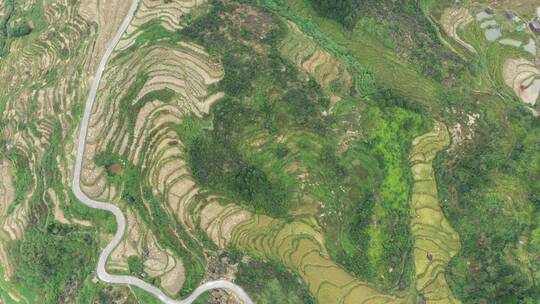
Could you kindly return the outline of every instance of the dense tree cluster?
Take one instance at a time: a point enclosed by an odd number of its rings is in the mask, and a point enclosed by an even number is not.
[[[321,114],[328,110],[329,102],[316,82],[305,78],[296,68],[282,58],[275,46],[279,41],[279,28],[271,44],[252,36],[240,37],[241,30],[237,28],[230,14],[234,16],[235,8],[217,5],[209,14],[217,25],[204,28],[198,21],[182,30],[181,34],[187,36],[210,49],[212,53],[219,54],[224,65],[225,76],[218,86],[228,95],[212,107],[211,129],[204,129],[193,120],[187,119],[180,133],[188,149],[191,169],[195,177],[204,186],[233,198],[257,211],[275,216],[285,216],[293,201],[293,194],[298,190],[279,174],[262,163],[254,162],[243,148],[246,144],[245,131],[262,128],[272,135],[287,134],[292,130],[312,136],[316,144],[305,138],[293,146],[281,143],[273,147],[271,155],[278,160],[314,149],[319,156],[311,163],[307,164],[311,179],[318,185],[314,190],[330,211],[324,218],[330,254],[346,268],[364,279],[379,283],[380,274],[385,276],[384,287],[392,288],[404,280],[402,273],[410,271],[407,254],[411,247],[407,202],[410,184],[408,176],[408,147],[413,137],[430,129],[430,116],[425,109],[385,89],[375,88],[371,99],[375,103],[361,112],[349,111],[347,115],[366,118],[364,132],[367,138],[354,142],[353,147],[344,154],[336,143],[337,134],[345,131],[335,127],[340,118]],[[375,240],[369,240],[373,221],[379,221],[378,229],[383,236]],[[380,203],[386,212],[373,216],[373,206]],[[352,99],[339,102],[357,105],[360,101]],[[369,247],[376,247],[373,257],[368,254]],[[392,274],[386,273],[389,268],[397,269]],[[252,44],[260,44],[256,50]],[[248,40],[246,44],[237,43]]]
[[[41,300],[45,303],[57,303],[64,292],[76,292],[76,290],[65,290],[81,283],[94,267],[97,245],[95,240],[90,232],[85,232],[75,226],[56,224],[50,224],[44,229],[36,227],[31,227],[24,233],[24,237],[13,245],[11,254],[15,256],[16,276],[19,280],[24,281],[24,286],[38,292],[44,296]]]
[[[28,23],[24,22],[21,22],[16,24],[12,27],[8,29],[9,36],[12,37],[16,38],[28,35],[32,32],[32,29]]]
[[[341,23],[348,28],[354,27],[355,22],[358,15],[357,11],[359,7],[361,0],[310,0],[318,13],[322,15],[336,20]]]
[[[379,42],[388,47],[395,48],[402,57],[417,66],[422,73],[439,81],[454,83],[456,73],[465,68],[464,62],[450,50],[444,47],[437,35],[436,30],[422,10],[421,1],[407,0],[310,0],[316,11],[322,16],[336,20],[349,30],[359,27],[361,31],[374,35]]]
[[[317,303],[306,287],[299,283],[300,279],[295,275],[289,272],[281,266],[274,263],[262,262],[250,259],[248,262],[240,261],[241,255],[235,252],[226,252],[224,255],[232,259],[234,263],[239,263],[237,278],[235,282],[245,289],[244,290],[254,297],[253,300],[261,304],[271,304],[275,303],[288,304],[312,304]]]
[[[447,154],[441,154],[438,160],[438,181],[444,209],[453,225],[460,234],[463,248],[459,256],[454,259],[449,268],[449,277],[454,292],[466,303],[535,303],[540,295],[540,289],[535,282],[540,274],[540,266],[537,261],[540,256],[540,234],[536,222],[540,213],[538,198],[540,191],[540,155],[537,150],[540,145],[540,121],[516,105],[512,105],[508,117],[510,124],[506,125],[488,117],[481,121],[478,127],[474,144],[466,147],[464,152],[453,159]],[[524,256],[530,256],[527,263]],[[520,257],[520,250],[524,255]]]
[[[6,0],[6,14],[0,20],[0,57],[8,52],[9,44],[11,39],[25,36],[31,33],[33,29],[28,22],[23,20],[13,24],[9,21],[15,16],[15,4],[14,0]]]
[[[248,205],[255,211],[278,217],[286,215],[291,203],[291,183],[284,178],[286,174],[282,172],[270,172],[260,163],[255,162],[244,155],[239,147],[241,143],[243,130],[249,127],[258,126],[273,134],[280,128],[295,127],[309,128],[315,132],[325,132],[328,123],[321,114],[325,103],[319,85],[313,81],[307,81],[300,79],[297,69],[282,59],[277,48],[277,43],[284,34],[284,28],[281,23],[271,17],[260,18],[259,22],[246,27],[245,23],[254,21],[246,20],[238,23],[238,18],[244,18],[243,13],[233,4],[214,1],[210,12],[183,29],[180,33],[204,45],[213,53],[220,54],[226,75],[217,86],[228,95],[212,108],[212,129],[201,133],[188,144],[191,168],[195,177],[205,186],[221,193],[226,194]],[[288,148],[282,145],[274,152],[284,158],[288,153]],[[273,20],[272,24],[265,20]],[[208,20],[209,25],[203,20]]]

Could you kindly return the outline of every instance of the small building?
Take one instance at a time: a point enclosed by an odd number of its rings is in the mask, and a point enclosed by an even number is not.
[[[540,33],[540,24],[536,22],[530,22],[529,25],[530,29],[535,32]]]
[[[487,7],[485,10],[486,13],[490,15],[493,15],[494,14],[494,10],[490,7]]]
[[[515,14],[514,13],[510,11],[506,11],[505,14],[507,18],[508,19],[510,20],[514,20],[515,16]]]

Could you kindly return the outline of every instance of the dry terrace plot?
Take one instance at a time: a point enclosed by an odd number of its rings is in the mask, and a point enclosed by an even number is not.
[[[464,28],[468,24],[473,21],[473,17],[467,8],[462,7],[457,9],[449,8],[445,9],[441,18],[442,26],[446,33],[455,40],[462,46],[471,52],[476,53],[474,47],[469,44],[461,39],[458,34],[458,30]]]
[[[170,295],[174,296],[183,286],[185,279],[184,269],[182,263],[179,259],[162,248],[158,245],[155,235],[147,228],[141,218],[129,209],[126,213],[128,230],[120,244],[115,248],[110,257],[108,263],[108,269],[125,272],[129,270],[127,261],[130,256],[144,255],[144,272],[152,278],[161,277],[160,286]]]
[[[281,43],[279,47],[280,53],[286,58],[290,60],[303,71],[313,78],[322,87],[324,91],[330,98],[332,105],[343,97],[348,95],[352,84],[352,78],[346,67],[334,56],[323,49],[310,37],[306,36],[293,22],[286,22],[289,29],[286,37]]]
[[[0,163],[0,218],[4,219],[3,218],[7,215],[9,206],[11,205],[13,201],[15,196],[12,177],[11,174],[11,167],[10,163],[6,160],[2,160]],[[13,274],[13,270],[10,262],[7,256],[6,251],[7,248],[4,246],[9,238],[4,231],[0,231],[0,263],[4,272],[4,276],[6,280],[10,278]]]
[[[30,19],[33,30],[31,34],[12,41],[10,52],[1,59],[0,70],[0,81],[6,88],[0,94],[0,136],[3,152],[11,159],[21,158],[17,164],[11,163],[11,170],[16,176],[9,182],[10,175],[4,172],[1,177],[2,183],[13,184],[4,188],[15,190],[15,194],[4,191],[2,195],[2,212],[0,220],[0,235],[2,246],[10,246],[12,240],[20,240],[30,223],[31,207],[35,198],[41,198],[44,203],[41,208],[42,214],[50,210],[52,216],[45,218],[47,222],[58,221],[65,224],[78,224],[87,225],[91,223],[68,217],[64,214],[65,202],[71,180],[72,162],[69,156],[73,151],[73,144],[70,136],[74,133],[78,118],[73,115],[78,104],[83,102],[83,96],[87,93],[88,77],[93,72],[92,53],[96,51],[96,39],[115,29],[117,25],[109,19],[98,26],[79,11],[80,5],[70,1],[59,0],[57,1],[15,1],[15,10],[21,14],[31,14]],[[0,251],[0,257],[7,283],[0,288],[8,288],[12,273],[6,252],[3,247]],[[97,6],[92,8],[95,15],[103,15],[107,8]],[[16,182],[23,170],[28,171],[24,179]],[[0,11],[5,12],[6,1],[0,1]],[[111,6],[122,1],[108,1]],[[8,170],[3,160],[2,171]],[[11,298],[20,297],[11,291]],[[122,10],[117,10],[117,14],[122,14]],[[50,172],[55,172],[52,179]]]
[[[207,88],[222,78],[223,72],[220,63],[212,60],[202,48],[190,43],[165,41],[153,41],[145,31],[150,27],[156,30],[156,23],[164,32],[178,29],[180,16],[196,5],[198,1],[173,1],[169,2],[144,0],[107,66],[91,116],[84,156],[81,185],[85,192],[96,199],[114,202],[121,205],[126,204],[122,195],[125,185],[108,182],[108,175],[122,175],[124,169],[131,164],[140,168],[145,180],[154,195],[161,195],[167,204],[162,205],[166,213],[193,231],[195,226],[189,204],[197,204],[199,200],[192,199],[199,191],[190,177],[183,158],[184,150],[174,128],[181,123],[185,114],[204,115],[208,113],[210,105],[223,96],[220,92],[210,93]],[[173,296],[180,290],[192,268],[184,269],[183,260],[161,245],[162,240],[149,230],[148,222],[130,209],[128,213],[128,232],[111,257],[109,269],[123,272],[127,271],[127,258],[131,256],[142,257],[146,272],[152,277],[159,277],[162,289]],[[104,152],[124,157],[121,163],[115,164],[114,169],[97,166],[94,161],[99,154]],[[173,226],[166,226],[169,236],[187,248],[187,241]],[[138,210],[147,210],[152,217],[156,215],[151,211],[151,202],[142,196]]]
[[[7,9],[6,5],[7,3],[6,1],[2,1],[0,4],[0,20],[1,20],[5,17],[6,13],[6,9]]]
[[[540,71],[533,63],[523,58],[517,58],[515,59],[507,59],[503,66],[503,77],[505,82],[522,101],[534,107],[540,94]]]

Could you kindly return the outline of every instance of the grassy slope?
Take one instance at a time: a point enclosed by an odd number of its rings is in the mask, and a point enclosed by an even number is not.
[[[279,4],[283,10],[286,6],[288,11],[282,11],[282,13],[295,21],[305,31],[309,33],[316,27],[316,31],[320,31],[326,37],[338,45],[343,52],[352,54],[356,60],[374,74],[376,81],[380,82],[382,86],[395,90],[398,94],[415,101],[420,102],[433,110],[437,109],[437,99],[438,85],[432,81],[423,77],[411,67],[400,60],[388,50],[375,40],[361,34],[349,32],[336,22],[319,16],[305,0],[293,0],[284,5],[276,1],[266,1],[266,5],[278,9]],[[327,43],[320,44],[326,47]]]

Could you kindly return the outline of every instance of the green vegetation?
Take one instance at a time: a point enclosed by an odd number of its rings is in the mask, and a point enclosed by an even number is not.
[[[115,187],[121,207],[130,211],[152,232],[160,246],[183,262],[186,280],[177,297],[185,296],[200,284],[207,270],[206,257],[223,244],[254,257],[254,261],[240,261],[236,281],[259,303],[360,303],[368,298],[378,303],[415,302],[440,296],[450,303],[457,299],[464,303],[536,303],[540,297],[540,225],[540,120],[522,107],[503,79],[502,65],[510,58],[523,57],[532,62],[536,58],[524,51],[486,41],[475,17],[475,2],[391,0],[211,0],[170,23],[162,18],[150,18],[125,35],[134,42],[115,55],[106,78],[112,82],[99,111],[107,112],[109,103],[118,110],[104,120],[112,130],[93,162],[105,169],[107,181]],[[116,230],[112,216],[81,206],[69,191],[70,152],[86,89],[89,58],[75,55],[79,48],[89,53],[96,41],[71,39],[74,35],[94,37],[95,31],[90,21],[82,32],[72,33],[74,25],[50,23],[50,31],[43,35],[45,10],[48,22],[69,11],[69,19],[85,24],[74,8],[54,3],[23,6],[9,0],[0,27],[0,57],[25,55],[20,62],[13,60],[22,86],[0,97],[0,149],[12,168],[14,199],[3,216],[14,216],[23,206],[29,214],[18,240],[5,245],[15,273],[14,282],[0,282],[0,302],[12,303],[11,294],[46,303],[158,303],[144,291],[91,282],[101,236]],[[222,212],[245,216],[226,237],[218,227],[202,228],[206,203],[214,200],[241,205]],[[471,23],[455,32],[474,50],[468,52],[440,30],[438,17],[450,5],[469,9]],[[159,66],[159,55],[145,62],[150,49],[182,58],[181,76],[171,81]],[[144,272],[145,254],[129,256],[127,273],[158,284]],[[219,92],[225,95],[213,104],[207,117],[203,100]],[[159,174],[169,160],[185,157],[189,173],[176,163]],[[139,138],[135,138],[142,109],[150,111]],[[57,203],[71,226],[54,222]],[[203,190],[182,196],[173,191],[183,187]],[[36,37],[37,43],[7,55],[10,46],[28,45]],[[81,228],[73,219],[90,220],[95,228]],[[142,137],[142,152],[134,157],[132,149]],[[144,62],[135,73],[122,65]],[[156,100],[164,103],[155,109],[146,106]],[[26,62],[48,69],[35,71]],[[116,80],[118,70],[130,76]],[[185,201],[171,203],[172,194]],[[165,88],[141,94],[153,86]],[[206,293],[197,302],[206,303],[209,297]],[[444,131],[450,128],[451,142]],[[162,1],[172,7],[176,1]],[[1,79],[11,87],[11,79]]]
[[[96,155],[95,160],[96,164],[103,166],[107,169],[107,176],[109,181],[117,186],[122,187],[122,200],[127,203],[127,207],[137,211],[147,226],[159,240],[161,245],[171,250],[181,259],[185,266],[186,276],[186,280],[180,292],[180,295],[186,295],[193,291],[200,283],[204,272],[205,262],[203,255],[202,249],[198,242],[189,235],[184,227],[179,224],[172,216],[166,212],[164,208],[165,202],[163,195],[153,195],[150,187],[144,179],[145,173],[139,168],[131,163],[126,159],[109,151],[106,152]],[[138,256],[132,256],[128,258],[128,264],[130,273],[141,276],[144,272],[142,264],[144,261]],[[110,170],[111,166],[122,165],[118,171]],[[181,236],[181,240],[176,236],[176,232]]]
[[[534,281],[539,268],[533,257],[538,255],[536,223],[539,213],[538,197],[539,189],[538,179],[540,158],[535,148],[539,145],[540,124],[516,105],[511,105],[508,124],[501,124],[496,117],[486,117],[480,126],[477,135],[477,140],[451,163],[444,162],[448,155],[439,157],[438,182],[443,204],[451,222],[461,236],[463,249],[458,257],[453,260],[449,272],[450,283],[457,296],[467,303],[476,303],[484,301],[495,303],[511,302],[515,301],[528,303],[539,296],[539,290]]]
[[[248,154],[241,150],[244,143],[243,134],[262,127],[267,134],[278,134],[289,128],[304,128],[323,133],[328,124],[321,115],[323,100],[320,90],[315,82],[301,80],[296,69],[285,63],[280,57],[275,42],[284,30],[281,23],[270,26],[272,17],[261,18],[262,24],[257,24],[249,29],[258,34],[242,34],[250,38],[244,45],[237,45],[234,35],[239,35],[248,30],[230,22],[234,15],[230,16],[224,12],[235,10],[234,6],[226,8],[221,2],[216,2],[210,12],[196,21],[189,27],[184,28],[181,33],[205,45],[211,50],[223,54],[223,61],[225,76],[218,86],[228,94],[212,110],[212,130],[193,131],[196,126],[183,128],[180,133],[188,147],[190,164],[194,175],[201,184],[220,193],[226,194],[247,205],[255,211],[278,216],[285,216],[290,208],[290,202],[296,183],[280,167],[266,168],[264,162],[256,160],[254,155]],[[231,38],[219,32],[217,21],[222,19]],[[200,133],[199,138],[193,139],[184,131]],[[257,44],[264,50],[258,51],[251,46]],[[270,71],[268,75],[256,71]],[[265,39],[259,39],[260,35],[264,33]]]
[[[84,284],[75,303],[93,304],[112,303],[119,301],[128,304],[135,304],[144,302],[150,304],[158,304],[154,297],[149,296],[134,288],[132,293],[127,287],[114,286],[103,283],[93,283],[91,278],[88,278],[84,283]]]
[[[318,43],[329,51],[335,54],[352,68],[355,73],[354,77],[356,81],[355,88],[358,93],[363,96],[374,94],[377,90],[374,79],[378,86],[390,89],[396,94],[417,103],[422,103],[433,112],[438,110],[437,99],[439,85],[434,81],[421,76],[413,67],[397,57],[395,53],[387,49],[377,41],[362,33],[348,31],[339,24],[329,19],[320,17],[309,4],[302,0],[295,0],[284,3],[279,0],[263,0],[263,5],[276,13],[294,21],[306,33],[313,37]]]
[[[384,47],[395,50],[397,47],[394,39],[396,38],[392,36],[392,25],[390,22],[373,17],[369,16],[364,16],[357,22],[356,26],[356,30],[359,31],[364,32],[375,40],[379,41]]]
[[[202,294],[192,303],[195,304],[208,304],[209,302],[209,292],[206,292]]]
[[[210,122],[200,122],[190,117],[178,131],[188,149],[193,174],[202,185],[268,215],[284,216],[294,208],[302,208],[305,202],[297,199],[307,196],[325,204],[324,221],[330,254],[357,276],[392,289],[401,282],[410,280],[411,267],[410,252],[412,245],[409,229],[408,193],[411,185],[407,160],[410,143],[415,136],[430,130],[430,116],[424,108],[388,90],[372,87],[364,101],[350,96],[340,102],[332,115],[321,115],[328,105],[318,85],[313,80],[301,81],[301,73],[278,53],[273,44],[267,45],[264,40],[252,39],[239,47],[233,37],[243,30],[233,23],[236,7],[231,4],[225,5],[215,2],[210,12],[194,22],[192,26],[184,28],[180,33],[206,46],[214,53],[223,55],[225,77],[219,85],[228,95],[214,105]],[[354,141],[342,153],[339,140],[351,125],[358,128],[358,122],[353,121],[355,115],[366,116],[360,123],[366,126],[363,137]],[[284,169],[294,162],[310,174],[310,182],[302,193],[297,187],[300,181],[285,178]],[[365,79],[365,83],[357,83],[356,87],[369,87],[371,79],[358,74],[358,81]],[[255,137],[261,142],[257,148],[250,146],[249,140]],[[274,144],[273,139],[287,137],[284,143]],[[264,29],[264,25],[251,26],[252,32]],[[278,42],[284,35],[276,35],[273,40]],[[382,274],[386,277],[383,283],[378,279]],[[225,35],[221,24],[227,25]],[[253,49],[254,43],[261,46]],[[269,73],[255,73],[262,70]],[[397,271],[388,272],[391,267]],[[276,29],[276,33],[285,31]]]
[[[13,14],[14,8],[14,0],[10,0],[6,2],[5,15],[0,22],[0,55],[4,55],[9,47],[8,40],[8,23]]]
[[[395,277],[386,273],[387,266],[401,263],[390,263],[397,255],[401,256],[406,255],[411,246],[411,240],[408,232],[408,208],[407,204],[410,186],[406,161],[409,144],[414,136],[421,134],[429,129],[429,115],[411,102],[403,102],[403,96],[410,98],[416,102],[416,88],[404,93],[400,83],[410,77],[404,76],[398,83],[389,83],[382,69],[367,61],[364,53],[354,53],[361,63],[366,63],[383,82],[395,90],[388,96],[373,94],[369,95],[370,100],[381,103],[376,106],[368,106],[366,117],[367,133],[364,140],[357,143],[348,152],[349,160],[357,158],[349,155],[362,155],[370,165],[372,176],[376,177],[366,188],[371,190],[371,196],[367,191],[362,195],[357,195],[357,200],[370,203],[349,205],[354,216],[346,220],[341,229],[332,228],[333,224],[328,224],[328,239],[337,241],[330,244],[329,251],[349,269],[361,276],[373,280],[381,274],[385,274],[385,286],[395,286],[401,279],[406,281],[410,268],[405,268],[395,273]],[[347,172],[347,161],[339,159],[343,156],[336,152],[335,145],[319,139],[323,144],[322,155],[316,168],[328,175],[324,181],[335,180],[331,185],[347,185],[347,180],[356,173]],[[426,53],[416,55],[418,60],[426,62],[425,72],[433,78],[440,80],[453,78],[459,71],[459,62],[453,70],[438,70],[428,71],[427,68],[436,68],[444,59]],[[301,145],[295,146],[290,144],[278,146],[280,158],[301,154],[306,147],[315,148],[304,140]],[[315,24],[319,26],[332,38],[340,38],[335,30],[330,31],[332,25],[323,20],[315,19]],[[324,182],[313,195],[326,203],[329,197]],[[392,27],[388,26],[383,30],[372,30],[370,34],[381,40],[386,39],[390,41],[386,33]],[[249,86],[242,87],[243,92],[231,85],[228,94],[248,95]],[[239,78],[235,83],[240,83],[253,78],[248,69],[242,70],[236,75],[247,75],[246,78]],[[427,50],[436,52],[438,42],[434,40],[426,40]],[[462,104],[472,101],[467,98],[462,98],[462,92],[452,99]],[[239,131],[227,133],[233,138],[238,134],[253,134],[238,127]],[[425,21],[419,25],[414,25],[409,28],[421,26],[427,29],[432,26]],[[413,15],[423,14],[418,7],[411,7]],[[379,222],[383,227],[370,228],[369,223]],[[423,59],[428,57],[439,63],[435,65]],[[382,159],[377,166],[373,166],[373,161],[369,159]],[[214,130],[219,121],[224,121],[222,117],[213,121]],[[346,200],[340,197],[341,206],[347,206]],[[434,106],[434,99],[427,101],[428,106]],[[415,41],[414,46],[419,50],[424,48],[417,47],[421,42]],[[374,13],[366,13],[366,18],[373,18]],[[433,31],[429,33],[430,39],[436,39]],[[232,102],[227,100],[222,102],[230,107]],[[308,172],[314,172],[307,161]],[[447,103],[449,98],[442,98],[441,103]],[[369,19],[364,19],[364,25],[369,25]],[[226,68],[235,68],[230,64],[225,64]],[[472,216],[480,211],[470,211]],[[245,113],[250,108],[241,108]],[[339,175],[348,177],[340,180]],[[472,173],[477,166],[471,166]],[[452,223],[455,228],[461,224]],[[452,55],[442,55],[452,59]],[[235,122],[239,116],[236,111]],[[369,263],[360,264],[368,259]],[[355,148],[358,154],[352,154]],[[420,100],[430,95],[423,95]],[[281,134],[279,129],[274,133]],[[298,11],[304,15],[306,11]],[[397,48],[405,47],[399,44]],[[342,104],[348,104],[345,99]],[[472,230],[476,226],[470,225]],[[461,216],[462,221],[467,220]]]
[[[130,274],[141,277],[144,273],[144,261],[138,256],[132,256],[128,257],[128,266]]]
[[[23,202],[26,196],[32,188],[34,182],[32,173],[30,168],[28,165],[29,161],[25,155],[21,151],[15,150],[8,154],[11,161],[13,167],[13,171],[15,191],[15,199],[14,203],[10,207],[9,212],[12,212],[17,205]]]
[[[11,37],[16,38],[25,36],[31,33],[32,29],[29,24],[25,22],[21,22],[19,23],[18,23],[8,30],[8,36]]]
[[[131,288],[133,296],[132,299],[133,297],[132,303],[137,303],[154,304],[158,304],[163,303],[153,295],[143,290],[136,287],[135,288]]]
[[[86,231],[77,227],[58,224],[50,224],[43,229],[35,227],[27,229],[22,240],[14,242],[11,255],[15,257],[16,273],[16,280],[23,282],[25,287],[33,291],[37,297],[32,301],[40,301],[47,303],[69,302],[73,300],[81,286],[83,281],[93,270],[96,260],[97,246],[91,230]]]
[[[358,15],[359,7],[362,7],[363,5],[362,1],[352,0],[311,0],[314,6],[321,15],[334,19],[342,24],[346,27],[350,28],[354,26],[356,19]]]
[[[399,2],[387,0],[310,0],[316,10],[323,16],[329,17],[342,23],[349,29],[354,28],[355,33],[366,33],[375,40],[387,47],[395,46],[397,53],[405,53],[404,57],[413,65],[418,66],[420,71],[426,76],[438,81],[455,82],[454,76],[464,68],[464,64],[450,49],[444,48],[442,43],[438,38],[437,30],[425,14],[422,8],[422,1],[405,0]]]
[[[250,260],[248,263],[240,262],[235,283],[239,285],[251,296],[254,302],[264,304],[269,303],[298,304],[315,304],[315,300],[309,292],[307,288],[303,285],[298,277],[285,270],[278,264],[273,264]]]
[[[222,142],[214,141],[210,142],[202,138],[198,138],[189,149],[190,161],[193,165],[193,172],[194,176],[201,184],[220,189],[225,192],[228,190],[234,193],[243,201],[248,202],[257,211],[263,212],[277,216],[286,214],[288,207],[288,195],[287,190],[284,185],[280,185],[278,181],[271,180],[267,174],[257,165],[247,163],[243,161],[237,152],[226,149],[227,145]]]
[[[19,8],[16,4],[15,0],[6,0],[5,7],[5,14],[0,20],[0,58],[8,54],[10,46],[10,44],[14,39],[22,37],[30,34],[33,29],[25,18],[27,14],[21,14],[18,10]],[[17,19],[22,17],[22,20],[17,21],[16,23],[10,21]]]
[[[370,219],[361,209],[352,228],[355,233],[362,228],[369,230],[369,246],[363,248],[359,245],[365,242],[360,235],[348,234],[351,241],[359,250],[347,260],[357,274],[368,274],[367,269],[372,269],[371,281],[383,274],[385,278],[384,285],[389,287],[398,285],[401,280],[408,280],[407,274],[411,269],[407,261],[412,245],[409,227],[409,192],[412,185],[406,160],[413,136],[429,130],[429,120],[415,113],[398,108],[389,107],[382,111],[377,108],[373,108],[366,114],[368,118],[365,123],[372,129],[367,138],[367,153],[374,156],[377,160],[383,177],[374,194],[378,197],[372,210],[373,214]],[[364,268],[357,258],[360,252],[367,253],[371,268]],[[389,267],[400,271],[388,272]],[[374,222],[376,225],[365,225],[369,222]]]
[[[96,262],[96,256],[98,249],[96,238],[96,230],[79,226],[65,225],[48,220],[51,213],[47,206],[53,206],[45,193],[44,185],[49,185],[57,193],[61,204],[65,206],[67,198],[63,195],[64,186],[62,182],[58,164],[67,160],[61,156],[60,150],[67,139],[63,137],[59,121],[53,121],[48,137],[50,146],[46,150],[42,158],[36,162],[30,168],[28,156],[18,149],[11,149],[5,152],[7,158],[14,162],[15,184],[15,202],[9,206],[8,214],[13,211],[15,206],[28,200],[27,206],[30,218],[34,219],[25,230],[22,239],[13,241],[10,245],[9,256],[14,262],[15,272],[14,283],[24,288],[14,288],[31,301],[39,300],[48,303],[69,302],[74,301],[82,287],[84,280],[91,274]],[[92,216],[103,223],[103,229],[110,227],[110,217]],[[24,126],[31,130],[36,127],[32,125]]]

